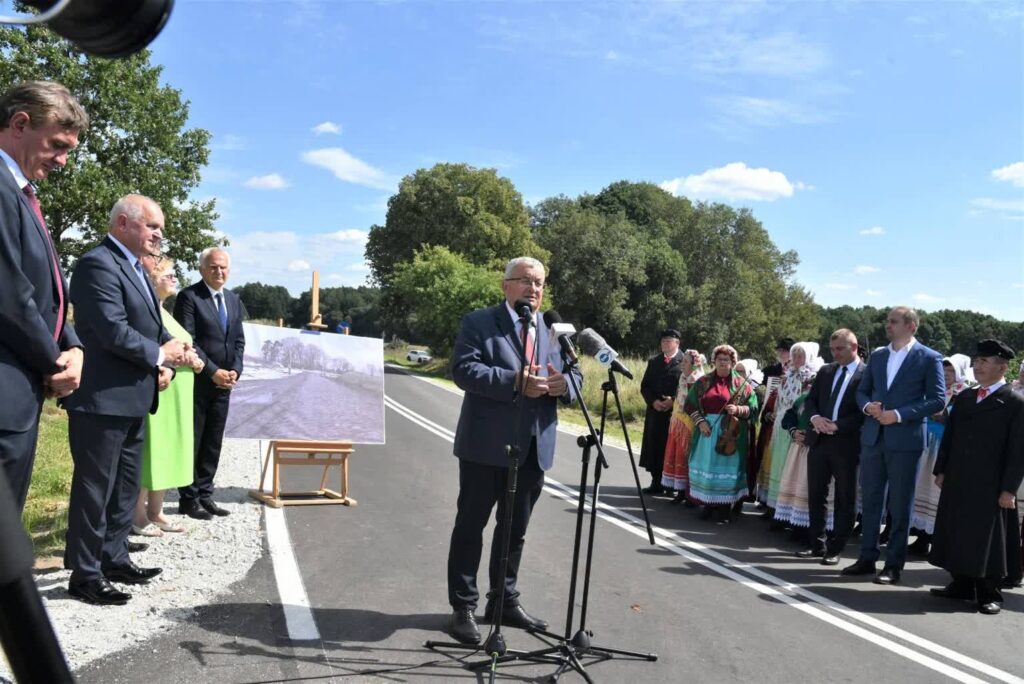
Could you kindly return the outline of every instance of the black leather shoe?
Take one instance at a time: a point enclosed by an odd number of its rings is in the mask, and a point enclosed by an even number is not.
[[[708,505],[703,505],[697,517],[701,520],[708,520],[711,518],[713,511],[712,507]]]
[[[127,549],[129,553],[139,553],[144,551],[149,548],[149,544],[142,542],[133,542],[129,541],[127,544]]]
[[[840,560],[840,554],[836,553],[832,554],[826,551],[820,562],[823,565],[830,566],[834,566],[839,564]]]
[[[670,502],[672,504],[678,505],[684,503],[687,499],[685,491],[680,491],[676,493],[676,494]]]
[[[68,592],[71,597],[84,602],[97,605],[125,605],[131,598],[131,594],[120,591],[112,586],[106,579],[99,579],[69,584]]]
[[[140,567],[133,562],[129,562],[128,564],[107,568],[102,571],[107,580],[127,584],[144,584],[163,572],[161,568],[144,568]]]
[[[649,494],[659,494],[663,492],[663,487],[659,484],[653,483],[644,489],[640,490],[644,493]]]
[[[842,569],[841,575],[852,576],[874,574],[876,571],[875,563],[866,561],[859,560],[854,563]]]
[[[927,556],[930,548],[930,541],[928,536],[920,535],[914,542],[907,547],[907,553],[912,555],[921,556]]]
[[[457,609],[453,613],[450,619],[449,628],[449,632],[455,639],[461,643],[472,644],[479,644],[481,637],[472,609]]]
[[[900,583],[901,572],[899,569],[888,567],[884,567],[873,580],[874,584],[888,585]]]
[[[179,502],[179,514],[184,515],[197,520],[212,520],[212,514],[199,508],[199,504],[193,500],[183,500]]]
[[[795,552],[796,557],[805,559],[821,557],[825,557],[825,550],[822,548],[815,548],[808,548]]]
[[[219,506],[211,499],[200,499],[199,504],[205,511],[214,516],[224,517],[229,515],[229,512]]]
[[[978,609],[980,613],[988,615],[993,615],[998,614],[1001,610],[1001,605],[997,602],[988,602],[990,603],[979,604]]]
[[[513,605],[506,605],[502,612],[502,626],[515,627],[527,630],[546,630],[548,626],[548,622],[530,615],[518,604]],[[494,604],[489,601],[485,608],[484,619],[489,622],[493,621],[494,609]]]
[[[960,600],[975,600],[975,596],[973,591],[968,591],[956,586],[954,582],[945,587],[939,588],[930,588],[929,593],[933,596],[949,599]]]
[[[1007,577],[1000,581],[1000,588],[1007,589],[1020,588],[1022,585],[1022,578],[1011,578]]]

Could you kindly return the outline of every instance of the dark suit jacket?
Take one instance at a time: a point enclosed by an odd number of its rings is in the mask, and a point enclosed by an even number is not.
[[[885,410],[897,409],[902,421],[884,428],[876,419],[865,417],[861,433],[861,443],[866,446],[874,445],[881,437],[887,450],[911,451],[923,449],[926,442],[925,418],[943,409],[945,404],[945,389],[941,355],[917,341],[896,374],[891,387],[887,388],[887,364],[889,357],[889,345],[875,351],[869,356],[868,366],[861,380],[857,393],[857,404],[862,411],[869,402],[880,401]]]
[[[857,404],[856,393],[865,369],[865,364],[860,362],[849,381],[840,402],[836,423],[839,431],[834,435],[821,435],[812,429],[807,430],[805,440],[808,447],[813,447],[820,442],[831,441],[840,444],[856,453],[859,447],[860,432],[865,416]],[[816,415],[831,419],[831,409],[829,401],[835,379],[841,368],[838,363],[831,363],[822,368],[815,377],[804,404],[804,412],[808,419]]]
[[[70,291],[78,332],[85,347],[85,359],[81,384],[78,390],[63,400],[66,410],[124,417],[141,417],[156,410],[158,401],[157,372],[156,366],[161,345],[172,338],[163,325],[155,296],[147,281],[143,284],[120,248],[108,237],[98,246],[79,259],[74,270]]]
[[[64,321],[61,338],[55,342],[54,333],[58,324],[58,293],[49,241],[45,239],[38,221],[25,196],[4,164],[0,160],[0,382],[5,398],[0,404],[0,430],[22,432],[31,428],[37,418],[44,391],[43,376],[58,371],[55,362],[61,351],[82,345],[73,327]],[[61,275],[63,289],[67,294],[67,284]]]
[[[451,369],[454,382],[465,391],[454,443],[454,453],[459,458],[478,463],[501,467],[510,465],[504,447],[516,438],[517,405],[514,401],[522,346],[515,332],[515,326],[503,302],[498,306],[477,310],[465,316],[452,353]],[[557,399],[548,395],[534,399],[525,398],[524,415],[518,436],[522,454],[526,455],[531,439],[531,426],[536,424],[538,462],[543,470],[549,470],[553,464],[557,427]],[[538,366],[546,363],[552,341],[541,317],[537,316]],[[582,388],[582,376],[576,368],[574,373]],[[571,400],[567,397],[562,397],[565,404]]]
[[[239,297],[227,288],[223,289],[228,325],[226,334],[222,328],[216,303],[209,289],[202,280],[178,292],[174,308],[174,317],[191,335],[198,354],[206,365],[199,376],[212,383],[213,374],[219,369],[233,370],[241,377],[243,369],[243,358],[245,343],[243,328],[243,307]]]

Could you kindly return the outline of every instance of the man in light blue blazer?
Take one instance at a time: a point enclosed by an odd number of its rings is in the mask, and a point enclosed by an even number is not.
[[[538,312],[544,295],[545,268],[538,260],[522,256],[507,263],[502,286],[506,300],[499,305],[470,312],[464,319],[452,353],[452,377],[465,393],[454,441],[454,453],[459,459],[459,490],[457,514],[451,538],[448,562],[448,594],[453,613],[449,627],[452,636],[464,643],[478,643],[481,637],[473,615],[479,598],[476,576],[482,552],[482,533],[496,504],[498,522],[494,531],[489,564],[490,589],[484,618],[492,618],[500,586],[505,585],[502,624],[525,628],[546,628],[547,623],[531,616],[520,606],[516,580],[529,519],[544,484],[544,472],[553,466],[557,427],[557,404],[573,399],[558,350]],[[509,560],[505,577],[500,576],[505,496],[510,463],[507,445],[519,444],[517,489],[511,518]],[[532,311],[532,323],[527,327],[514,306],[525,300]],[[528,367],[521,366],[525,346]],[[582,384],[580,370],[572,369],[578,380]]]
[[[873,351],[856,393],[857,404],[866,416],[861,432],[860,477],[863,516],[861,549],[858,561],[842,570],[844,575],[875,574],[875,564],[879,557],[879,533],[886,497],[892,522],[885,564],[873,581],[879,584],[898,584],[905,561],[909,526],[913,503],[918,462],[926,442],[925,418],[943,409],[945,389],[941,355],[917,341],[914,336],[919,324],[919,317],[915,309],[900,306],[892,309],[887,315],[886,332],[890,345]]]

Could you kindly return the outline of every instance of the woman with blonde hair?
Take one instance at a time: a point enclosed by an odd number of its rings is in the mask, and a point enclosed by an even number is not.
[[[745,469],[746,455],[749,444],[747,424],[756,418],[757,398],[748,380],[734,370],[738,357],[735,349],[728,345],[718,345],[712,353],[713,372],[696,380],[686,398],[685,409],[697,428],[693,438],[689,456],[689,498],[704,506],[700,518],[707,519],[717,510],[720,523],[730,523],[732,506],[748,494]]]
[[[132,530],[135,534],[153,537],[163,536],[164,532],[179,533],[185,530],[183,526],[168,519],[163,512],[164,490],[190,484],[193,479],[193,399],[194,373],[201,371],[205,363],[192,351],[191,366],[180,366],[167,389],[162,392],[157,413],[147,415],[143,451],[141,488],[135,511]],[[164,301],[177,292],[177,282],[172,261],[166,258],[146,256],[141,261],[160,303],[160,313],[164,325],[174,338],[190,343],[193,339],[163,306]]]

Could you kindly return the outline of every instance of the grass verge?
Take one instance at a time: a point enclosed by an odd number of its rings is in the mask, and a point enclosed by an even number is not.
[[[62,554],[64,548],[68,507],[73,467],[68,440],[67,414],[49,400],[44,404],[39,430],[39,436],[32,478],[26,505],[22,520],[24,528],[32,538],[36,557],[41,558]]]

